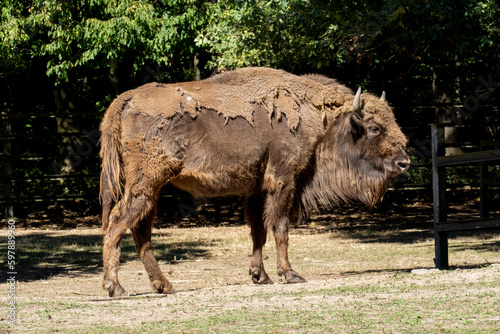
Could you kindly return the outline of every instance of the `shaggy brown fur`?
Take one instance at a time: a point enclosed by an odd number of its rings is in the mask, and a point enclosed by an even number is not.
[[[317,74],[307,74],[302,76],[304,78],[312,80],[327,86],[336,86],[336,88],[341,94],[348,95],[353,95],[354,93],[351,89],[341,84],[336,80],[332,78],[327,77],[323,75]]]
[[[299,77],[282,71],[263,68],[247,68],[218,75],[206,80],[168,85],[152,83],[122,94],[111,104],[101,124],[101,195],[103,206],[104,247],[103,252],[104,276],[103,286],[112,297],[126,293],[117,280],[121,239],[127,228],[131,230],[140,256],[156,291],[166,293],[173,292],[172,286],[161,272],[151,249],[151,227],[156,208],[158,193],[167,182],[199,198],[236,195],[245,196],[245,217],[252,229],[253,255],[249,271],[253,281],[258,284],[273,283],[263,268],[262,251],[269,230],[273,231],[278,257],[278,272],[290,283],[305,281],[291,268],[288,258],[288,230],[290,221],[296,220],[302,207],[317,209],[317,204],[362,202],[372,206],[382,197],[394,176],[407,170],[409,161],[405,152],[406,138],[401,132],[387,103],[370,94],[361,94],[362,108],[353,113],[354,96],[351,90],[332,79],[315,75]]]

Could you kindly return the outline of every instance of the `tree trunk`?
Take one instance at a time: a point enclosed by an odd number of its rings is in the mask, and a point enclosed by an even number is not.
[[[433,86],[432,84],[434,98],[436,118],[438,124],[449,124],[452,126],[445,127],[445,144],[458,144],[458,134],[456,126],[457,124],[457,116],[453,105],[455,101],[455,97],[457,96],[457,85],[456,78],[454,74],[456,68],[445,66],[435,66],[433,74]],[[456,155],[462,153],[462,149],[459,147],[446,147],[446,155]]]
[[[117,59],[111,59],[109,62],[110,68],[109,77],[112,90],[116,97],[117,96],[118,96],[120,92],[119,83],[120,85],[119,75],[118,71],[119,63]]]
[[[76,96],[75,91],[71,84],[63,84],[55,88],[55,100],[56,110],[57,132],[64,135],[61,136],[61,143],[59,148],[59,152],[63,158],[58,160],[63,162],[54,164],[54,167],[56,174],[69,174],[73,172],[75,168],[79,164],[81,157],[78,156],[76,148],[80,143],[80,138],[74,135],[80,131],[72,116],[75,112],[75,104],[73,99]]]
[[[195,54],[193,63],[194,67],[194,72],[193,79],[194,81],[198,81],[201,80],[201,74],[198,64],[199,66],[199,61],[198,54]]]

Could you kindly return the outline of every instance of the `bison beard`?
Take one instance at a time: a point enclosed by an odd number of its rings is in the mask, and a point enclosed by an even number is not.
[[[406,140],[396,123],[392,111],[386,102],[370,94],[355,94],[334,80],[315,75],[300,77],[281,71],[262,68],[248,68],[222,74],[203,81],[167,85],[152,83],[124,93],[111,104],[101,123],[101,197],[103,205],[103,285],[111,297],[123,295],[125,291],[118,282],[118,272],[121,238],[130,229],[138,252],[155,290],[162,293],[171,293],[174,289],[161,271],[152,251],[151,232],[159,192],[163,185],[169,183],[198,197],[237,195],[245,197],[245,218],[251,229],[253,252],[249,272],[255,284],[273,283],[264,269],[262,249],[270,230],[275,237],[278,261],[277,272],[289,283],[305,282],[292,268],[288,259],[288,231],[290,222],[297,218],[302,208],[318,210],[318,205],[326,205],[359,202],[374,206],[385,193],[392,178],[408,169],[409,160],[404,150]]]

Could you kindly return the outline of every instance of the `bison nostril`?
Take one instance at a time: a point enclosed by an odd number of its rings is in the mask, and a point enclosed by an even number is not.
[[[397,164],[399,168],[403,171],[405,171],[408,167],[409,164],[405,162],[398,162]]]

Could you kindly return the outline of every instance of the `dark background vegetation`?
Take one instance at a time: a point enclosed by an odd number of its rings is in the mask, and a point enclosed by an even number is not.
[[[0,54],[0,110],[3,124],[0,136],[3,147],[0,160],[2,170],[1,199],[6,214],[23,218],[67,210],[93,216],[99,212],[98,189],[100,163],[98,157],[99,122],[110,102],[120,93],[148,82],[173,82],[206,78],[217,72],[247,66],[266,66],[283,69],[296,74],[319,73],[335,78],[353,89],[359,86],[375,94],[385,91],[400,124],[410,139],[409,148],[414,163],[410,172],[395,182],[394,188],[405,193],[404,198],[411,199],[422,195],[414,189],[424,189],[424,197],[430,195],[430,158],[429,123],[452,123],[446,134],[449,143],[458,142],[460,147],[449,147],[449,153],[479,150],[481,141],[494,141],[499,137],[500,45],[500,9],[496,0],[463,0],[315,1],[284,0],[228,1],[169,0],[165,1],[114,1],[110,0],[70,1],[7,1],[1,7]],[[191,216],[200,204],[168,187],[161,213],[172,207],[179,217]],[[451,169],[448,173],[449,184],[459,186],[477,186],[479,175],[477,167]],[[492,178],[498,179],[499,167],[491,166]]]

